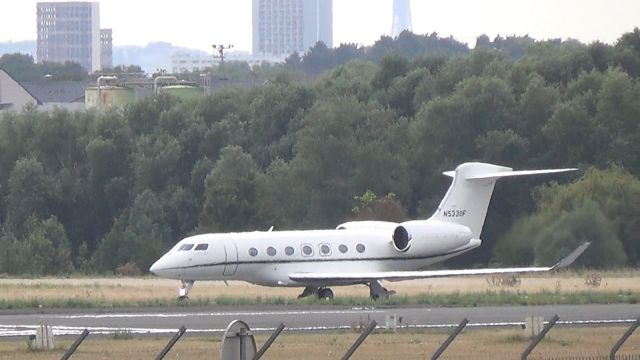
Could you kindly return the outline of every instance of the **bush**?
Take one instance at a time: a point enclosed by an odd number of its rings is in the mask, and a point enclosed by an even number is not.
[[[141,270],[138,265],[134,262],[128,262],[125,264],[120,265],[116,268],[115,273],[116,275],[122,277],[132,277],[139,276],[142,274]]]

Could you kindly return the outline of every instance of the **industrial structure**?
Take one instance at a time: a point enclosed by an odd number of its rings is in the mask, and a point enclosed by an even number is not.
[[[412,31],[411,11],[410,6],[410,0],[393,0],[393,19],[391,35],[393,37],[397,37],[403,30]]]
[[[253,0],[253,56],[270,60],[281,60],[293,52],[303,53],[320,41],[328,47],[333,47],[332,0]]]
[[[111,52],[111,40],[112,34],[110,30],[105,30],[104,35],[100,29],[100,14],[98,2],[38,2],[37,7],[37,48],[36,53],[38,62],[56,62],[63,63],[68,61],[78,63],[88,72],[98,71],[103,67],[101,54],[104,46],[106,54],[105,60],[107,63]],[[107,67],[112,64],[103,64]]]

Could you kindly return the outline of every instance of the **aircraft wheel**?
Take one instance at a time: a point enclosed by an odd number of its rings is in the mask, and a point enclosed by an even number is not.
[[[329,288],[320,288],[318,291],[318,296],[320,299],[324,299],[329,300],[333,298],[334,296],[334,295],[333,291]]]

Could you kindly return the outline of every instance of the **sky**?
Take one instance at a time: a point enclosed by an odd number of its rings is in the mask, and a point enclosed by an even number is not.
[[[574,38],[586,43],[600,41],[612,44],[625,32],[631,31],[640,25],[640,0],[508,0],[411,0],[413,32],[420,34],[436,32],[443,37],[451,36],[474,47],[477,36],[485,33],[492,39],[498,35],[528,35],[539,40],[554,38]],[[170,42],[174,45],[210,51],[213,43],[233,44],[237,50],[251,51],[251,0],[100,0],[101,28],[113,28],[114,45],[145,45],[149,42],[158,41]],[[370,45],[382,36],[391,32],[392,0],[333,0],[334,32],[334,46],[344,43]],[[36,0],[0,0],[0,42],[27,40],[36,39]]]

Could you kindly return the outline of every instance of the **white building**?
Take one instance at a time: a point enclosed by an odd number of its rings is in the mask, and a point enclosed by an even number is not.
[[[171,72],[174,74],[178,74],[188,72],[199,71],[203,70],[208,67],[212,67],[214,63],[212,55],[204,53],[177,52],[171,55]]]
[[[332,24],[332,0],[253,0],[253,56],[272,59],[277,58],[282,59],[294,52],[303,53],[320,41],[324,42],[327,47],[333,47]]]
[[[101,69],[101,40],[99,2],[38,2],[37,7],[37,61],[42,62],[46,61],[63,63],[67,61],[79,63],[89,72],[94,72]]]

